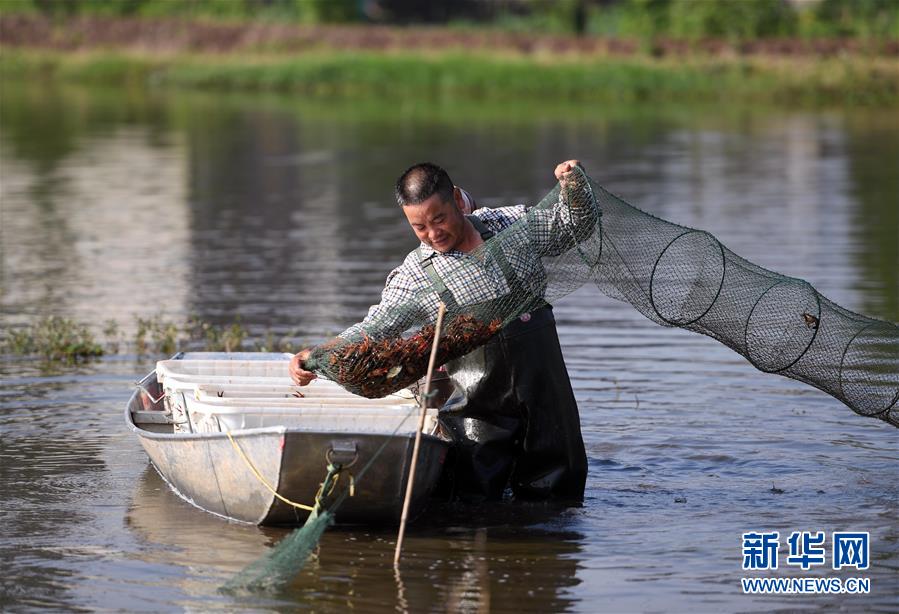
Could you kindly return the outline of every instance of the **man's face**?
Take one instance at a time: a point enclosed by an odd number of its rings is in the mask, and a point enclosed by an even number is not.
[[[458,192],[452,201],[446,202],[442,201],[439,194],[435,194],[418,204],[404,206],[403,211],[413,230],[420,241],[440,253],[445,253],[459,246],[465,237],[465,220],[458,203]]]

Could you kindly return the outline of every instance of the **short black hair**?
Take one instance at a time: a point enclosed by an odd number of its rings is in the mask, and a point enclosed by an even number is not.
[[[402,207],[418,204],[426,200],[436,193],[440,195],[442,202],[452,202],[454,195],[454,184],[445,170],[438,165],[428,162],[422,162],[409,167],[398,179],[395,185],[395,195],[398,205]]]

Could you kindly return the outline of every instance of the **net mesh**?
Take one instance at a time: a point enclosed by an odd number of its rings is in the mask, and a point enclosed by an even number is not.
[[[326,510],[317,510],[310,513],[305,523],[280,541],[277,546],[242,570],[221,588],[222,592],[232,594],[272,591],[283,589],[303,568],[318,546],[322,536],[327,528],[335,522],[333,512]]]
[[[592,280],[606,295],[627,302],[657,324],[688,329],[714,338],[747,358],[757,369],[802,381],[830,394],[861,415],[879,417],[899,427],[899,326],[848,311],[819,294],[808,282],[766,270],[734,254],[709,233],[673,224],[637,209],[597,185],[578,167],[536,206],[450,268],[439,270],[447,311],[437,359],[439,365],[460,357],[488,341],[505,325],[522,314],[558,300]],[[355,393],[375,398],[408,386],[425,374],[439,298],[436,288],[426,285],[384,316],[367,320],[342,336],[314,349],[304,365]]]

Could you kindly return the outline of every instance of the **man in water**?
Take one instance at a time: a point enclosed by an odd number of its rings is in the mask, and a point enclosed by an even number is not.
[[[439,412],[441,428],[456,444],[446,467],[454,495],[467,500],[499,499],[510,485],[516,498],[582,499],[587,468],[577,406],[562,355],[551,307],[538,298],[534,309],[506,325],[490,342],[459,359],[445,365],[456,391]],[[439,302],[456,305],[459,293],[476,292],[490,281],[473,274],[461,288],[448,289],[443,274],[456,269],[471,251],[527,214],[524,206],[473,209],[473,200],[452,182],[445,170],[431,163],[419,163],[406,170],[395,183],[396,199],[421,245],[388,275],[380,303],[372,307],[365,319],[340,335],[348,338],[370,323],[390,320],[390,314],[408,310],[409,302],[424,295],[428,297],[421,309],[431,322],[435,321]],[[529,294],[520,279],[545,283],[545,273],[539,265],[533,270],[504,275],[512,290]],[[316,376],[302,367],[312,350],[306,349],[293,356],[289,370],[295,382],[305,386]],[[577,159],[560,163],[553,174],[561,182],[575,182]],[[555,216],[533,232],[552,242],[560,216]]]

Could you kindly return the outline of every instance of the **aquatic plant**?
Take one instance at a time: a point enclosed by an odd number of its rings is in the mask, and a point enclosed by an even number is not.
[[[172,354],[179,350],[179,327],[174,322],[166,321],[159,315],[148,318],[136,317],[136,326],[135,345],[138,355],[147,354],[151,348],[154,353],[167,354]],[[147,338],[149,334],[149,343]]]
[[[250,334],[240,323],[239,319],[225,327],[218,327],[206,321],[201,320],[195,316],[191,316],[183,330],[186,335],[185,342],[194,344],[202,343],[202,349],[206,351],[224,351],[229,352],[238,351],[242,348],[243,342]]]
[[[0,343],[0,353],[23,356],[40,356],[50,362],[73,363],[82,359],[132,350],[137,356],[170,355],[183,350],[219,351],[232,352],[242,350],[250,336],[250,331],[237,320],[225,325],[218,326],[194,316],[183,322],[158,314],[150,316],[138,316],[134,318],[134,335],[130,344],[122,332],[122,325],[112,318],[103,322],[99,336],[95,336],[91,325],[68,318],[53,316],[44,317],[29,325],[7,329]],[[294,343],[287,337],[278,337],[268,328],[251,346],[257,351],[282,352],[294,352]]]
[[[267,330],[262,339],[254,342],[254,351],[263,352],[285,352],[294,353],[298,351],[298,347],[286,337],[277,338],[272,330]]]
[[[47,316],[22,329],[8,331],[3,347],[4,352],[23,355],[39,355],[48,361],[73,363],[80,360],[103,355],[103,347],[96,342],[88,326],[68,318],[56,316]]]
[[[105,345],[109,353],[114,354],[118,353],[122,339],[118,322],[112,319],[108,319],[104,324],[102,332],[104,339]]]

